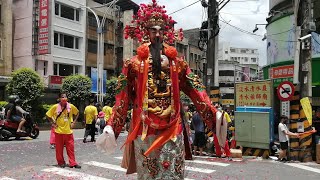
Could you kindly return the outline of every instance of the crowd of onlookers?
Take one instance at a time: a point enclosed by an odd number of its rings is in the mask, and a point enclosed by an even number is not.
[[[183,108],[185,115],[186,130],[190,132],[188,133],[189,137],[189,143],[191,147],[193,156],[194,155],[207,156],[226,157],[230,158],[231,155],[229,146],[231,145],[232,133],[230,127],[234,126],[234,114],[233,110],[226,110],[228,109],[223,110],[221,104],[213,104],[219,111],[223,112],[224,116],[228,123],[228,130],[226,142],[224,147],[220,147],[217,136],[216,136],[215,132],[210,131],[209,129],[203,121],[201,117],[192,104],[183,103]],[[186,129],[189,127],[191,129]]]

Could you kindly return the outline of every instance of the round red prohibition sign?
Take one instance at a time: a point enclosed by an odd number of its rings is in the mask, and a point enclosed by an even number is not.
[[[294,94],[294,86],[291,82],[287,81],[282,82],[279,86],[278,85],[277,92],[278,96],[281,101],[289,101]]]

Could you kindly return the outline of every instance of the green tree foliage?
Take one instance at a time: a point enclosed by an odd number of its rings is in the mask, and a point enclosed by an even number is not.
[[[85,100],[89,97],[91,93],[92,83],[91,79],[89,77],[82,75],[72,75],[63,79],[62,89],[61,87],[62,92],[66,92],[69,100],[75,105],[78,107],[79,107],[80,103]]]
[[[117,78],[115,77],[110,78],[112,79],[107,80],[106,91],[106,95],[104,100],[105,102],[108,101],[112,104],[110,105],[114,105],[115,101],[115,97],[116,93],[115,95],[116,91],[115,91],[117,84]]]
[[[20,68],[12,73],[12,77],[11,81],[7,84],[6,88],[9,95],[18,95],[22,101],[22,107],[29,111],[35,110],[41,103],[40,104],[40,99],[43,95],[44,89],[44,84],[40,76],[33,70],[29,68]]]

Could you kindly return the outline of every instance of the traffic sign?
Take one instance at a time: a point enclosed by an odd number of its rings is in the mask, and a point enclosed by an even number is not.
[[[289,101],[294,94],[294,86],[291,82],[287,81],[282,82],[279,86],[278,85],[277,92],[278,96],[281,101]]]

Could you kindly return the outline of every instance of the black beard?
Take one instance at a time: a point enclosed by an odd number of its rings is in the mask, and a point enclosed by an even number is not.
[[[152,56],[152,70],[154,77],[158,78],[161,74],[161,55],[160,51],[162,50],[162,43],[161,43],[159,38],[156,38],[155,41],[155,43],[152,43],[150,47],[150,51]]]

